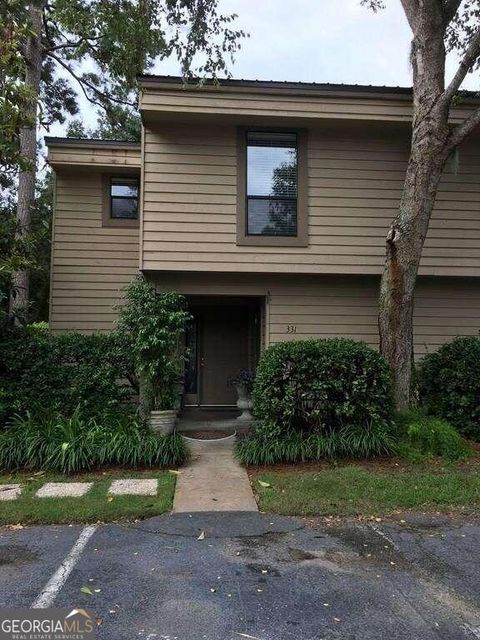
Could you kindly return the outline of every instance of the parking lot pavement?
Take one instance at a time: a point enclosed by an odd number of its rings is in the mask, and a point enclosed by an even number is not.
[[[314,523],[250,513],[164,515],[139,524],[99,526],[71,563],[69,576],[56,587],[54,606],[85,607],[98,618],[98,639],[119,640],[142,638],[150,640],[294,640],[334,639],[449,640],[480,638],[480,612],[478,608],[480,556],[480,527],[470,524],[427,527],[418,525],[345,523],[327,527]],[[51,526],[3,532],[0,541],[0,603],[4,606],[31,605],[69,557],[84,528]]]

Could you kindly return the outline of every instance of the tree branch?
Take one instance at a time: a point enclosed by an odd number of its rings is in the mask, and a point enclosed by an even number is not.
[[[50,57],[70,73],[71,76],[75,79],[82,89],[85,96],[91,103],[101,107],[102,109],[106,109],[105,104],[100,103],[93,100],[84,87],[88,87],[97,96],[103,101],[110,101],[115,103],[132,107],[135,107],[135,104],[129,101],[116,98],[106,94],[101,91],[91,83],[77,74],[75,72],[67,63],[50,51],[46,54]]]
[[[455,15],[462,1],[463,0],[443,0],[443,7],[444,25],[446,28]]]
[[[414,32],[419,10],[419,4],[418,0],[401,0],[402,5],[406,16],[412,30]]]
[[[480,107],[477,108],[470,116],[454,129],[452,131],[447,141],[446,148],[447,152],[449,153],[466,139],[480,123]]]
[[[449,85],[443,93],[440,99],[446,107],[448,106],[460,87],[467,74],[473,66],[480,54],[480,27],[473,37],[455,74]]]

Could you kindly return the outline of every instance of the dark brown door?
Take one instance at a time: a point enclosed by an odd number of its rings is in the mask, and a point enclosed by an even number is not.
[[[200,317],[200,339],[199,343],[200,369],[200,405],[232,405],[236,403],[237,396],[235,388],[228,385],[227,381],[229,377],[237,374],[239,370],[248,368],[249,359],[248,354],[248,337],[249,315],[248,309],[237,306],[226,307],[218,305],[202,309]]]

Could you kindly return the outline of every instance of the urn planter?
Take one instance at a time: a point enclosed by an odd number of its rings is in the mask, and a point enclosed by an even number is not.
[[[150,428],[155,432],[164,435],[168,435],[173,433],[177,415],[177,410],[152,410],[150,414]]]
[[[247,389],[246,384],[235,384],[238,396],[237,405],[238,409],[242,411],[241,415],[236,420],[241,421],[249,422],[253,421],[253,417],[251,411],[253,405],[250,393]]]

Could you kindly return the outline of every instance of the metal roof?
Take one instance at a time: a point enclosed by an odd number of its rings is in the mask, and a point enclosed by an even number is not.
[[[55,145],[78,146],[96,146],[110,148],[141,148],[140,142],[133,142],[101,139],[89,138],[79,138],[57,137],[48,136],[44,138],[46,146]]]
[[[366,85],[358,84],[302,82],[267,80],[258,80],[233,78],[223,79],[205,79],[197,78],[186,80],[180,76],[145,74],[137,75],[138,83],[165,84],[179,84],[192,87],[207,85],[205,86],[249,88],[289,90],[326,92],[339,92],[383,94],[393,94],[410,97],[413,91],[411,86]],[[468,98],[480,98],[480,92],[461,90],[458,95]]]

